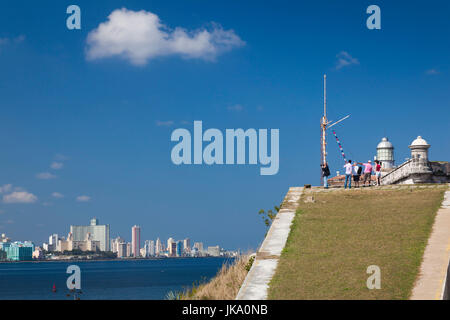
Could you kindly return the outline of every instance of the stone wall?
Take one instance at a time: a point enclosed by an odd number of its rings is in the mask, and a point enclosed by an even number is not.
[[[403,184],[426,183],[446,183],[450,182],[450,164],[447,162],[429,162],[425,160],[415,158],[407,161],[391,171],[382,176],[382,185],[395,184]]]

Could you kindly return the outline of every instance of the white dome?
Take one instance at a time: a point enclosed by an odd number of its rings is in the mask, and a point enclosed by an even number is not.
[[[392,149],[394,148],[391,142],[389,142],[387,137],[383,137],[381,142],[377,145],[377,149],[381,149],[384,148],[388,149]]]
[[[420,136],[418,136],[411,144],[411,146],[429,146],[429,145],[426,140],[425,140]]]

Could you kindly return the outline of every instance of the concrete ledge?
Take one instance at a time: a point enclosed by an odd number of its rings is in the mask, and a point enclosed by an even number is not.
[[[291,225],[297,209],[299,200],[303,191],[303,187],[291,187],[282,203],[280,210],[277,214],[261,246],[256,255],[255,260],[243,284],[240,289],[236,298],[238,300],[263,300],[267,299],[268,285],[274,274],[278,263],[278,260],[285,245],[289,234]]]
[[[411,300],[437,300],[444,299],[449,290],[446,285],[448,281],[447,275],[449,271],[450,249],[450,191],[445,191],[444,200],[441,207],[437,212],[431,235],[428,242],[420,269],[420,273],[412,293]]]

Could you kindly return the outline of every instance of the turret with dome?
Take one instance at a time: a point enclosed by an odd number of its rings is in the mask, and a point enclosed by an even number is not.
[[[427,162],[428,160],[428,150],[430,146],[425,139],[424,139],[420,136],[418,136],[411,144],[409,147],[411,150],[411,158],[415,161],[420,161]]]
[[[387,137],[383,137],[380,143],[378,144],[377,149],[377,153],[376,160],[377,160],[381,161],[382,165],[383,168],[388,169],[392,169],[394,166],[394,149],[393,144],[389,141]]]

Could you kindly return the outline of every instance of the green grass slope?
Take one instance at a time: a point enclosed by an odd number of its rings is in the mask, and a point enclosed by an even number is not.
[[[435,216],[443,198],[447,185],[430,188],[412,187],[403,187],[399,189],[366,189],[336,190],[329,192],[313,192],[304,194],[300,200],[300,206],[294,219],[288,239],[269,289],[269,299],[408,299],[417,278],[425,247],[431,231]],[[381,289],[368,289],[366,283],[369,276],[366,272],[368,265],[378,265],[381,270]],[[304,199],[313,194],[315,202],[305,204]]]

